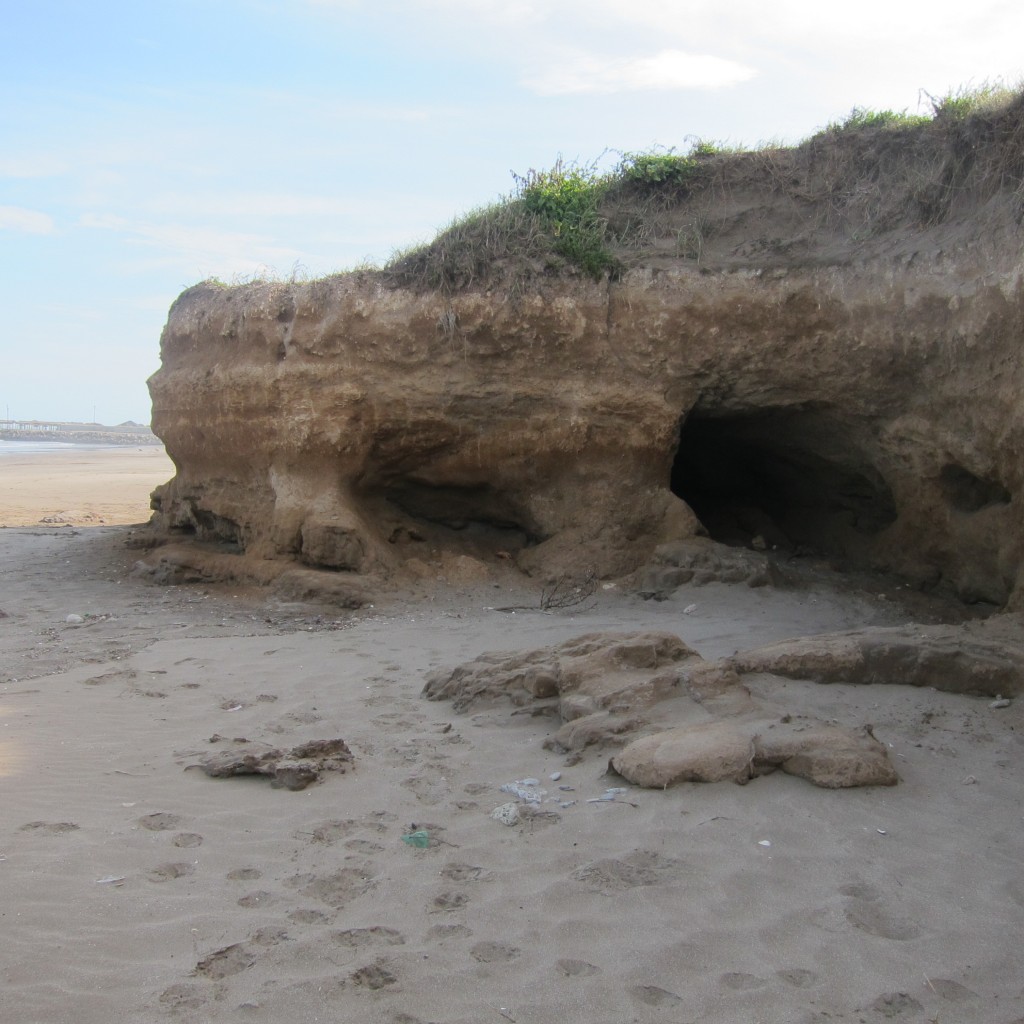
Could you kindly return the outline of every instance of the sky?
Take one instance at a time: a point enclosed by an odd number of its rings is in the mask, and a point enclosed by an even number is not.
[[[460,215],[510,193],[515,172],[551,166],[559,157],[589,163],[655,147],[686,149],[697,137],[733,144],[798,141],[857,107],[929,112],[928,96],[990,81],[1024,80],[1024,5],[1018,0],[857,0],[221,0],[0,0],[0,416],[6,418],[149,423],[148,377],[159,367],[159,338],[170,304],[183,289],[210,276],[233,282],[268,274],[318,276],[389,258],[397,250],[423,242]]]

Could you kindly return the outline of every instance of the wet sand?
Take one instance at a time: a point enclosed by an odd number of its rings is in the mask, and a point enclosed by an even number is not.
[[[387,1024],[531,1024],[923,1022],[1009,1024],[1023,1019],[1024,701],[996,711],[987,699],[899,686],[852,687],[760,679],[758,696],[842,724],[872,723],[901,775],[896,788],[830,791],[780,773],[749,782],[633,790],[613,801],[589,803],[609,786],[606,753],[587,754],[575,765],[542,745],[557,723],[502,704],[463,715],[419,696],[427,673],[493,650],[527,649],[597,630],[669,629],[708,658],[793,635],[902,621],[893,604],[827,584],[794,591],[711,585],[683,587],[667,602],[646,602],[613,586],[585,606],[553,613],[495,611],[533,599],[511,572],[470,588],[439,584],[349,613],[277,601],[232,587],[154,587],[134,577],[126,527],[30,527],[0,529],[0,886],[0,1020],[55,1023],[351,1021]],[[4,464],[4,516],[17,506],[30,522],[70,508],[142,520],[149,488],[168,476],[160,453],[91,454],[44,472]],[[310,739],[342,737],[355,755],[352,768],[296,793],[253,778],[212,779],[193,766],[242,737],[286,748]],[[510,797],[500,786],[531,776],[550,791],[540,815],[509,828],[489,816]],[[14,494],[13,479],[29,480],[43,498]],[[429,832],[424,850],[402,841],[414,828]],[[74,499],[57,481],[78,478]]]
[[[0,525],[9,527],[34,525],[44,520],[54,523],[105,525],[133,524],[147,521],[150,515],[149,496],[153,488],[173,477],[174,467],[162,447],[129,448],[113,447],[56,448],[25,453],[0,450]]]

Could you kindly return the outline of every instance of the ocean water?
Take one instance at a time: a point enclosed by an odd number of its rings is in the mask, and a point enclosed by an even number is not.
[[[78,443],[58,441],[12,441],[0,439],[0,459],[5,455],[31,455],[52,453],[58,451],[77,451],[82,452],[102,450],[107,450],[111,448],[132,448],[140,446],[131,444],[121,445],[115,445],[92,443]]]

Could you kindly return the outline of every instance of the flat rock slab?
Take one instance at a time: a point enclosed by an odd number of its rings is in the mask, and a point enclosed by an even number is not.
[[[876,785],[894,785],[899,781],[883,745],[867,729],[855,730],[804,720],[799,722],[759,721],[722,721],[667,730],[636,740],[611,759],[611,766],[630,782],[653,789],[684,782],[744,781],[778,769],[829,789]]]
[[[234,749],[218,752],[203,759],[198,765],[206,775],[220,778],[247,775],[262,775],[270,778],[273,785],[293,790],[301,790],[318,780],[323,772],[345,772],[354,759],[343,739],[311,740],[288,750],[247,742],[237,745]]]
[[[659,788],[681,782],[745,781],[778,769],[827,788],[896,784],[897,778],[884,746],[867,729],[848,729],[797,715],[778,716],[756,703],[731,662],[707,662],[673,634],[660,632],[586,634],[561,644],[525,652],[486,654],[455,668],[431,673],[422,692],[430,699],[450,699],[458,712],[507,702],[518,708],[543,707],[558,714],[562,725],[544,742],[547,748],[580,756],[589,748],[623,748],[611,758],[611,766],[633,784]]]
[[[791,639],[741,653],[728,660],[738,673],[767,673],[825,683],[877,684],[883,683],[933,687],[946,692],[1009,696],[1024,693],[1024,644],[997,620],[958,626],[914,626],[869,629]]]

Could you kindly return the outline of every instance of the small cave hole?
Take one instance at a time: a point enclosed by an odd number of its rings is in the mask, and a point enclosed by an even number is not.
[[[823,410],[767,410],[753,413],[715,416],[692,414],[681,425],[678,448],[671,471],[671,491],[688,503],[712,538],[727,544],[793,550],[799,548],[852,557],[875,535],[895,520],[897,512],[892,492],[881,475],[852,442],[850,426]]]
[[[979,477],[963,467],[955,464],[948,464],[940,470],[939,482],[945,499],[953,510],[968,513],[973,513],[992,506],[1009,504],[1012,495],[997,481]]]

